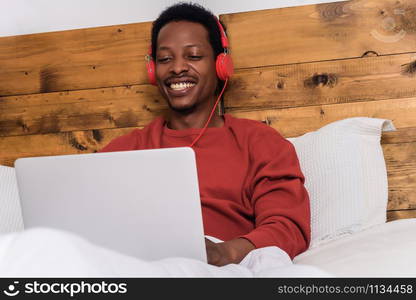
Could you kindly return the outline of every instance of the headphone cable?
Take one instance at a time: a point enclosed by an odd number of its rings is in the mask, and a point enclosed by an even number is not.
[[[218,97],[216,101],[208,119],[205,125],[199,134],[190,145],[191,146],[188,146],[192,148],[201,137],[207,128],[209,124],[217,106],[224,92],[228,82],[228,78],[227,78],[224,83],[224,85],[221,92]]]

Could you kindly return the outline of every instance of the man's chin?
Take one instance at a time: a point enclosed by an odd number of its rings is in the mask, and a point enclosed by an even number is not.
[[[195,111],[196,105],[186,105],[184,106],[172,105],[169,100],[168,103],[168,104],[171,110],[177,113],[185,115],[189,114]]]

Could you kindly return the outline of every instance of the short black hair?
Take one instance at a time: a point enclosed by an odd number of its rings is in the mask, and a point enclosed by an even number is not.
[[[165,9],[153,23],[151,34],[151,50],[153,59],[156,60],[157,41],[158,35],[162,27],[171,22],[176,21],[187,21],[201,24],[205,27],[209,35],[209,41],[212,47],[214,54],[214,58],[224,51],[221,42],[221,37],[220,30],[217,23],[217,17],[210,11],[198,4],[184,2],[180,2]]]

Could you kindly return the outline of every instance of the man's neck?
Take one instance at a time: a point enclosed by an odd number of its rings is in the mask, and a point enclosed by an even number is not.
[[[168,128],[176,130],[180,130],[192,128],[203,128],[208,120],[210,112],[206,112],[196,113],[197,112],[186,115],[182,115],[177,113],[171,113],[168,123]],[[207,127],[222,127],[224,123],[223,117],[215,113]]]

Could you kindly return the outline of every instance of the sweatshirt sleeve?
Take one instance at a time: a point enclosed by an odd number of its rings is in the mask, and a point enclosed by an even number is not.
[[[264,136],[255,143],[252,157],[253,163],[252,179],[250,186],[251,204],[254,210],[255,224],[255,229],[242,237],[247,239],[254,244],[256,248],[271,246],[277,246],[286,252],[292,258],[309,248],[310,238],[310,214],[309,197],[304,185],[305,179],[301,171],[299,163],[294,146],[276,131],[271,135]]]

